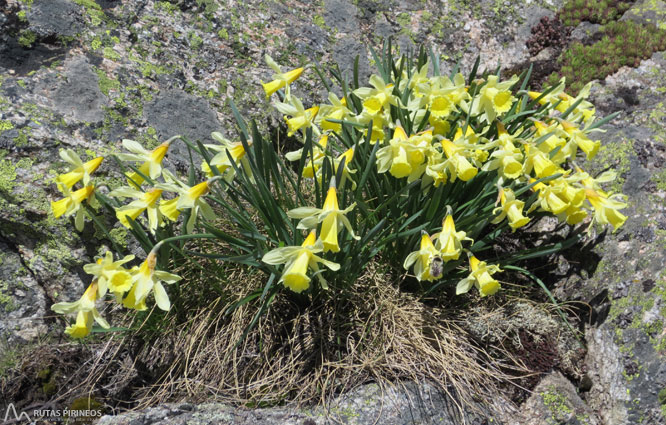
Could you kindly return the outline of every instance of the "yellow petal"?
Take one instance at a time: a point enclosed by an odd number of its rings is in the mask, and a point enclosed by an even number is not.
[[[70,197],[69,197],[56,201],[52,201],[51,204],[53,212],[55,217],[58,218],[65,214],[71,203],[72,202]]]
[[[310,279],[307,275],[308,266],[311,254],[310,251],[304,249],[299,253],[297,258],[283,274],[282,278],[283,282],[288,288],[297,293],[299,293],[309,288]]]

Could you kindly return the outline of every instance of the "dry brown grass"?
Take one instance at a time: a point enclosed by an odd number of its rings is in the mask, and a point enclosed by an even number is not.
[[[258,303],[248,303],[228,313],[228,307],[263,284],[264,275],[239,268],[226,268],[224,293],[215,293],[202,284],[213,266],[204,264],[203,268],[184,267],[180,274],[189,269],[188,284],[180,289],[192,299],[165,316],[153,316],[160,324],[158,329],[147,330],[150,317],[144,318],[137,331],[104,337],[101,341],[83,346],[72,343],[47,346],[48,350],[77,349],[76,359],[52,368],[59,370],[58,403],[88,395],[115,407],[143,408],[165,402],[186,399],[193,402],[220,401],[250,407],[286,404],[327,406],[336,395],[368,382],[375,382],[383,388],[409,381],[428,382],[447,396],[461,414],[464,410],[493,411],[486,401],[497,401],[499,393],[510,394],[509,387],[519,388],[534,370],[520,358],[523,353],[510,343],[523,328],[510,329],[511,317],[516,315],[496,304],[469,309],[465,314],[458,309],[443,309],[440,302],[424,303],[414,295],[400,291],[391,276],[378,272],[376,264],[369,264],[366,272],[349,291],[334,290],[309,304],[299,303],[286,293],[278,295],[268,311],[244,339],[243,334],[259,307]],[[25,380],[44,363],[62,361],[51,356],[47,361],[35,361],[23,366]],[[520,313],[517,322],[523,322],[526,314]],[[516,305],[524,300],[508,300]]]
[[[431,383],[447,394],[460,411],[471,406],[479,406],[479,400],[495,400],[498,385],[513,381],[517,375],[528,372],[506,358],[492,358],[474,343],[470,334],[461,327],[452,312],[428,306],[412,295],[400,292],[387,279],[370,268],[345,297],[332,296],[303,308],[284,296],[277,298],[268,312],[245,338],[241,338],[259,306],[248,303],[225,316],[225,310],[229,303],[217,298],[175,329],[171,335],[145,349],[139,357],[154,358],[166,349],[175,354],[157,381],[135,392],[136,407],[144,407],[179,398],[200,401],[218,400],[248,406],[261,406],[288,403],[325,405],[333,396],[367,382],[389,385],[406,380]],[[237,282],[237,288],[228,288],[240,298],[257,285],[236,277],[229,282]]]

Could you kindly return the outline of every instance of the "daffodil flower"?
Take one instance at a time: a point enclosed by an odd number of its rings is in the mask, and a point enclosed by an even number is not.
[[[473,241],[472,239],[466,236],[466,232],[462,231],[456,231],[455,224],[452,216],[449,212],[443,221],[441,232],[436,233],[432,237],[436,241],[435,245],[440,254],[441,258],[445,262],[458,259],[462,251],[462,241]]]
[[[107,251],[104,257],[98,259],[95,263],[83,265],[83,268],[85,272],[94,276],[98,286],[98,294],[100,298],[104,296],[108,290],[114,293],[118,296],[130,289],[131,285],[132,277],[129,271],[121,266],[134,259],[134,255],[126,255],[123,259],[113,262],[113,252]]]
[[[382,173],[387,171],[396,178],[408,177],[408,182],[411,182],[419,178],[425,170],[426,166],[425,160],[427,152],[431,149],[432,133],[429,131],[408,137],[404,130],[401,126],[396,126],[393,137],[387,146],[380,148],[377,152],[377,162],[378,172]]]
[[[123,303],[124,307],[140,310],[146,310],[145,300],[152,291],[157,305],[162,311],[168,311],[171,305],[167,294],[161,282],[169,283],[170,284],[181,280],[181,277],[164,271],[155,270],[156,264],[156,251],[154,247],[145,260],[138,269],[133,269],[132,286]]]
[[[319,106],[314,106],[308,109],[305,109],[301,101],[296,97],[292,96],[287,99],[287,102],[275,102],[274,107],[281,113],[285,114],[284,118],[288,126],[288,136],[291,137],[298,131],[313,127],[313,131],[315,135],[319,135],[320,133],[319,129],[313,125],[314,120],[319,110]]]
[[[374,116],[380,113],[389,105],[399,106],[399,99],[392,94],[394,85],[390,83],[386,84],[382,78],[374,74],[370,77],[369,81],[373,88],[363,87],[357,89],[352,92],[361,99],[365,111],[367,111],[369,115]]]
[[[237,164],[241,163],[247,174],[251,176],[251,170],[249,164],[245,158],[246,152],[242,142],[232,142],[224,137],[220,132],[213,132],[210,136],[221,144],[205,144],[206,147],[218,153],[211,158],[210,165],[217,168],[218,171],[225,176],[225,181],[232,181],[234,174],[234,169],[231,163]],[[206,161],[203,161],[201,165],[202,169],[209,178],[215,175]],[[251,146],[252,142],[248,140],[248,145]]]
[[[514,137],[508,133],[501,123],[497,121],[498,135],[498,141],[499,147],[490,155],[490,160],[483,165],[482,169],[485,171],[499,170],[499,173],[502,178],[516,179],[522,175],[523,167],[522,162],[523,156],[519,148],[514,145]]]
[[[271,97],[275,92],[282,88],[285,88],[285,93],[286,97],[290,97],[289,85],[300,77],[304,69],[302,67],[291,70],[287,72],[283,72],[278,64],[267,54],[265,58],[266,63],[274,70],[273,81],[266,83],[262,83],[267,99]]]
[[[302,176],[306,178],[313,178],[318,173],[322,163],[326,157],[326,153],[325,150],[327,146],[329,137],[328,134],[323,134],[317,143],[313,143],[312,150],[312,154],[313,158],[310,158],[304,166],[302,173]],[[288,153],[284,156],[290,161],[299,161],[302,157],[304,147]],[[309,151],[306,155],[310,156]]]
[[[466,293],[470,290],[472,286],[476,286],[479,290],[482,297],[495,294],[500,289],[500,285],[498,281],[492,278],[492,274],[493,274],[502,270],[496,265],[489,265],[482,261],[479,261],[476,257],[472,255],[469,260],[470,268],[471,271],[468,277],[462,280],[457,284],[456,291],[456,295]]]
[[[524,202],[516,199],[513,191],[509,188],[500,188],[499,195],[501,206],[494,209],[492,214],[500,214],[491,221],[493,223],[499,223],[508,217],[509,225],[512,229],[514,231],[519,228],[524,226],[531,220],[527,217],[523,216],[522,211],[524,207]]]
[[[564,92],[565,84],[565,79],[563,76],[558,85],[538,102],[542,105],[549,103],[556,106],[556,110],[563,113],[581,99],[587,99],[593,82],[587,83],[575,98]],[[588,100],[582,100],[571,114],[573,121],[583,118],[583,122],[588,123],[594,119],[595,109],[593,105]],[[529,91],[528,95],[534,100],[541,96],[542,92]]]
[[[344,210],[340,210],[337,199],[335,178],[333,178],[330,183],[327,195],[322,209],[307,207],[303,207],[290,210],[287,214],[290,218],[301,219],[297,227],[300,229],[312,229],[317,227],[320,222],[322,224],[321,233],[321,237],[324,251],[339,252],[338,234],[343,225],[354,239],[360,239],[354,233],[350,223],[345,214],[352,210],[357,204],[354,203]]]
[[[163,216],[158,207],[158,202],[163,191],[162,189],[154,188],[144,192],[128,187],[123,187],[110,192],[110,196],[123,197],[130,197],[136,200],[126,205],[115,209],[118,220],[127,228],[131,228],[128,218],[130,218],[134,221],[146,210],[148,219],[148,228],[153,235],[158,227],[163,224]]]
[[[58,218],[62,216],[68,217],[76,213],[75,220],[75,227],[78,231],[82,231],[84,226],[84,212],[81,204],[85,201],[94,202],[94,185],[89,185],[81,189],[71,192],[69,190],[66,186],[61,187],[61,188],[66,198],[51,202],[51,206],[55,217]]]
[[[499,77],[495,75],[488,75],[486,84],[480,89],[478,96],[473,101],[472,113],[475,115],[483,113],[481,118],[491,124],[498,115],[509,111],[515,100],[509,89],[518,81],[518,77],[514,75],[510,80],[503,82],[498,82]]]
[[[172,183],[165,183],[157,184],[156,188],[178,193],[179,196],[170,200],[162,200],[159,207],[160,212],[170,220],[176,222],[181,212],[187,209],[191,209],[191,213],[186,225],[187,232],[191,234],[199,212],[207,220],[214,220],[216,216],[211,207],[203,198],[210,190],[211,183],[219,177],[215,177],[191,187],[180,181],[168,171],[164,171],[167,178]]]
[[[562,127],[570,138],[587,156],[588,161],[595,156],[599,149],[601,144],[600,140],[592,141],[585,133],[585,132],[572,123],[564,120],[560,120],[561,127]],[[571,155],[575,157],[575,152]]]
[[[90,176],[101,164],[104,158],[100,156],[84,163],[74,151],[70,149],[60,150],[59,154],[62,159],[72,165],[71,170],[67,173],[56,176],[56,182],[59,188],[65,187],[66,189],[70,189],[78,182],[82,180],[83,185],[86,186],[90,183]]]
[[[342,120],[351,114],[350,110],[346,107],[346,98],[339,99],[334,93],[329,93],[328,98],[331,105],[322,105],[322,106],[316,118],[316,122],[318,122],[323,131],[335,131],[339,132],[341,128],[341,124],[340,123],[328,121],[329,119]]]
[[[100,315],[95,305],[98,298],[98,283],[95,279],[88,287],[80,299],[74,302],[62,302],[52,305],[51,309],[58,314],[68,314],[77,313],[76,323],[67,327],[65,332],[74,338],[82,338],[88,335],[92,327],[93,319],[101,326],[108,329],[110,327],[106,320]]]
[[[132,153],[128,154],[117,154],[118,158],[125,161],[143,162],[138,168],[141,173],[155,180],[160,174],[162,170],[162,164],[163,159],[166,154],[171,142],[181,136],[174,136],[163,143],[151,151],[146,150],[138,142],[131,140],[125,138],[122,142],[123,146]],[[131,172],[126,174],[130,185],[138,188],[144,181],[144,178],[136,172]]]
[[[409,254],[404,261],[403,266],[408,271],[414,264],[414,273],[418,281],[435,281],[439,276],[433,276],[431,268],[433,261],[441,260],[440,252],[433,244],[430,236],[423,230],[420,243],[420,249]]]
[[[309,288],[311,279],[308,275],[309,268],[314,271],[320,283],[324,289],[328,288],[326,281],[320,272],[319,262],[331,270],[336,271],[340,268],[339,264],[326,260],[316,255],[324,250],[323,244],[321,240],[316,240],[316,231],[312,230],[301,246],[292,246],[277,248],[266,253],[261,260],[265,263],[273,265],[286,264],[280,280],[287,287],[291,290],[297,293],[301,293]]]

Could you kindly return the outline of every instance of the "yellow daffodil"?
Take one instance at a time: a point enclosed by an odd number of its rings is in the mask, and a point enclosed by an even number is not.
[[[502,178],[511,179],[516,179],[522,175],[523,167],[522,161],[523,156],[519,148],[514,145],[515,138],[507,132],[502,124],[498,121],[497,125],[498,131],[498,148],[494,150],[490,156],[490,160],[483,165],[482,169],[485,171],[497,170]]]
[[[275,73],[273,75],[273,81],[266,83],[262,83],[267,99],[271,97],[275,92],[284,87],[287,98],[290,94],[289,89],[289,85],[299,78],[304,70],[302,67],[291,70],[283,73],[280,67],[268,54],[265,58],[266,63],[272,68]]]
[[[98,284],[95,279],[88,287],[80,299],[74,302],[62,302],[52,305],[51,309],[58,314],[68,314],[77,313],[76,323],[67,327],[65,332],[74,338],[82,338],[88,335],[92,327],[93,319],[101,326],[108,329],[110,327],[106,320],[100,315],[96,307],[96,301],[98,298]]]
[[[180,181],[168,171],[164,171],[167,178],[172,183],[164,183],[156,185],[156,188],[164,190],[178,193],[179,196],[170,200],[161,200],[159,208],[160,212],[171,221],[176,221],[181,212],[187,209],[191,209],[190,217],[186,224],[186,231],[191,234],[199,212],[207,220],[211,221],[215,219],[215,214],[210,205],[205,201],[204,197],[210,190],[210,184],[220,177],[215,177],[191,187]]]
[[[137,270],[133,270],[134,274],[132,278],[132,287],[123,302],[124,307],[140,310],[146,310],[145,300],[152,290],[157,305],[161,310],[168,311],[171,305],[167,294],[161,282],[172,283],[179,281],[182,277],[163,271],[155,270],[156,262],[156,253],[151,250],[146,259]]]
[[[462,251],[462,241],[474,241],[470,238],[466,237],[466,232],[462,231],[456,231],[454,220],[451,214],[447,214],[442,224],[442,228],[441,232],[434,234],[432,239],[435,239],[435,246],[440,253],[441,258],[445,262],[458,259]]]
[[[456,294],[461,294],[466,293],[470,290],[472,286],[476,286],[479,290],[482,297],[495,294],[500,289],[500,285],[498,281],[492,278],[492,274],[493,274],[502,270],[496,265],[487,265],[486,262],[480,261],[474,256],[472,255],[469,260],[470,268],[471,271],[469,276],[459,282],[456,289]]]
[[[99,297],[103,297],[108,290],[116,294],[125,292],[130,289],[131,285],[132,277],[129,271],[122,267],[122,265],[134,259],[134,255],[126,255],[123,259],[113,262],[113,252],[107,251],[104,257],[98,259],[95,263],[83,265],[83,268],[86,273],[93,275],[97,283]]]
[[[525,153],[525,160],[523,164],[523,173],[528,175],[533,171],[537,178],[549,177],[562,171],[560,167],[552,161],[546,153],[529,144],[524,145]]]
[[[455,181],[457,179],[464,181],[468,181],[477,175],[478,170],[475,166],[471,164],[465,154],[466,148],[447,139],[443,138],[440,143],[447,159],[443,164],[449,171],[451,181]]]
[[[512,229],[514,231],[519,228],[524,226],[531,220],[527,217],[523,216],[522,211],[524,207],[524,202],[516,199],[513,191],[509,188],[500,188],[499,199],[500,197],[501,206],[494,209],[492,214],[500,214],[492,220],[492,223],[499,223],[508,217],[509,225]]]
[[[560,120],[560,124],[574,143],[587,155],[587,159],[589,160],[593,158],[599,150],[601,143],[599,140],[595,141],[590,140],[584,132],[574,124],[564,120]]]
[[[369,81],[373,88],[363,87],[354,90],[354,94],[360,98],[365,111],[372,116],[378,115],[389,105],[397,106],[399,102],[398,98],[393,93],[394,84],[386,84],[382,78],[373,74]]]
[[[314,106],[308,109],[305,109],[301,101],[296,96],[292,96],[287,99],[287,102],[278,102],[274,103],[274,107],[279,111],[285,115],[284,118],[288,126],[288,136],[290,137],[300,130],[305,131],[305,129],[312,127],[315,135],[319,135],[320,132],[317,126],[313,126],[313,122],[319,111],[319,106]]]
[[[131,218],[134,222],[145,210],[148,217],[148,228],[153,235],[158,227],[163,224],[163,215],[158,208],[158,202],[163,191],[163,189],[153,188],[145,192],[140,191],[130,187],[122,187],[112,191],[108,195],[119,197],[133,198],[137,200],[116,209],[116,216],[120,222],[126,227],[131,228],[128,218]]]
[[[246,152],[242,142],[232,142],[224,137],[220,132],[214,132],[210,134],[212,138],[219,142],[219,144],[205,144],[206,147],[218,153],[210,159],[210,165],[217,168],[218,172],[224,175],[227,181],[231,181],[234,175],[234,170],[232,163],[237,164],[242,163],[245,170],[248,171],[250,168],[245,159]],[[211,178],[215,175],[206,161],[203,161],[201,165],[203,171]],[[248,146],[252,145],[252,141],[248,141]]]
[[[104,158],[100,156],[84,163],[82,161],[78,155],[71,149],[60,150],[59,154],[62,159],[70,164],[72,167],[69,172],[56,176],[56,182],[59,188],[64,187],[67,189],[71,189],[76,183],[82,180],[83,185],[86,186],[90,183],[90,176],[101,164]]]
[[[129,139],[125,139],[121,142],[125,148],[132,153],[126,153],[118,154],[117,157],[124,161],[142,162],[138,169],[144,175],[154,179],[158,178],[162,170],[162,162],[172,141],[181,136],[174,136],[163,143],[151,151],[146,150],[137,142]],[[139,188],[144,181],[144,178],[136,172],[131,172],[126,175],[130,185]]]
[[[354,233],[351,224],[345,215],[355,207],[355,203],[343,210],[339,209],[336,190],[336,183],[334,177],[330,183],[326,198],[322,209],[307,207],[303,207],[290,210],[287,214],[290,218],[301,219],[297,227],[300,229],[312,229],[317,227],[320,222],[322,224],[321,233],[321,239],[324,251],[339,252],[338,234],[343,225],[350,234],[352,238],[359,239]]]
[[[329,137],[328,134],[323,134],[317,143],[313,143],[312,150],[312,156],[314,157],[309,159],[304,166],[302,176],[306,178],[313,178],[318,173],[322,163],[326,156],[325,150],[327,146]],[[303,148],[294,151],[290,152],[284,156],[290,161],[300,161],[303,154]],[[311,154],[307,152],[306,154],[308,158]]]
[[[472,113],[475,115],[482,113],[481,118],[489,123],[493,122],[497,116],[509,111],[515,100],[509,89],[518,81],[518,77],[514,75],[510,80],[503,82],[498,82],[499,77],[495,75],[488,75],[486,84],[481,87],[478,95],[473,101],[473,108]]]
[[[440,251],[435,248],[430,237],[426,232],[422,232],[420,244],[420,249],[409,254],[406,258],[402,266],[407,270],[414,264],[414,274],[419,281],[435,281],[439,276],[431,274],[433,261],[441,261]]]
[[[396,126],[393,137],[387,146],[380,148],[377,152],[377,162],[378,172],[382,173],[387,171],[396,178],[401,178],[408,177],[408,182],[414,181],[420,177],[426,169],[426,164],[425,162],[427,151],[431,150],[432,132],[429,131],[408,137],[404,130],[401,126]]]
[[[342,120],[349,116],[351,113],[346,104],[346,98],[339,99],[334,93],[329,93],[328,98],[331,105],[322,105],[322,106],[316,118],[316,122],[318,122],[323,131],[334,131],[339,132],[341,128],[341,124],[339,123],[329,121],[329,119]]]
[[[265,254],[262,259],[263,263],[274,265],[285,264],[284,270],[280,280],[287,287],[291,290],[297,293],[303,292],[309,288],[311,279],[308,275],[309,268],[313,270],[323,288],[327,290],[327,283],[320,272],[319,263],[334,271],[340,270],[339,264],[325,260],[315,254],[323,251],[323,245],[322,241],[316,239],[316,231],[312,230],[301,246],[290,246],[277,248]]]
[[[84,226],[84,212],[82,206],[82,202],[87,201],[93,204],[94,200],[93,194],[95,189],[93,185],[89,185],[73,192],[70,192],[65,186],[61,187],[65,196],[63,199],[51,202],[51,206],[55,217],[58,218],[62,216],[68,217],[75,213],[75,227],[78,231],[82,231]]]

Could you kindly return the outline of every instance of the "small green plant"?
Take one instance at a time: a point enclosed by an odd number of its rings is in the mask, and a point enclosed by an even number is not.
[[[637,67],[641,60],[649,58],[654,52],[666,50],[666,30],[659,29],[652,25],[643,25],[630,21],[619,21],[609,23],[604,27],[601,40],[590,45],[585,45],[578,42],[572,44],[563,52],[558,60],[562,68],[557,72],[550,75],[547,80],[547,84],[556,84],[563,76],[566,80],[572,93],[577,93],[590,81],[597,79],[602,79],[618,70],[622,66]]]
[[[616,20],[621,17],[624,12],[630,8],[634,0],[571,0],[566,2],[558,14],[559,19],[567,26],[576,26],[582,21],[586,21],[603,25]]]

